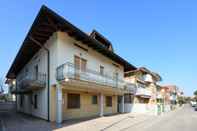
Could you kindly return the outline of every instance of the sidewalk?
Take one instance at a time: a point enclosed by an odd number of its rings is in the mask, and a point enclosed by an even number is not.
[[[170,116],[175,113],[182,109],[184,107],[180,107],[173,111],[168,112],[163,114],[159,116],[148,115],[142,114],[144,115],[128,113],[109,116],[95,118],[87,120],[75,120],[67,121],[63,122],[62,127],[60,128],[56,128],[54,123],[53,125],[52,123],[52,127],[54,131],[96,131],[122,131],[134,129],[137,131],[144,128],[143,126],[148,127],[166,117]]]
[[[63,123],[61,128],[57,128],[55,129],[54,125],[52,126],[54,130],[55,131],[63,131],[67,130],[74,131],[118,131],[123,130],[123,129],[128,127],[129,126],[136,125],[145,121],[147,121],[156,117],[156,116],[145,115],[127,114],[117,114],[119,115],[108,116],[97,118],[92,119],[88,120],[79,120],[67,121]]]
[[[14,112],[0,112],[0,118],[3,122],[4,127],[5,129],[5,131],[51,131],[50,123],[49,123],[44,120],[42,120],[37,118],[22,114]]]

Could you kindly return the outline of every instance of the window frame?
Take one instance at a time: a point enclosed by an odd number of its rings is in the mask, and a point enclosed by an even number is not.
[[[34,73],[35,77],[35,80],[38,80],[39,74],[39,67],[37,63],[34,67],[34,71],[35,75]]]
[[[91,99],[92,97],[91,101],[92,99],[92,105],[97,105],[98,103],[98,96],[96,95],[92,95]]]
[[[100,64],[100,75],[104,76],[104,66],[101,66]]]
[[[132,96],[131,94],[125,94],[124,97],[124,103],[133,103]]]
[[[23,99],[24,99],[24,95],[21,95],[20,98],[20,107],[23,107],[24,102]]]
[[[112,96],[106,96],[105,99],[106,107],[112,107],[113,105],[113,100]]]
[[[38,95],[36,93],[34,96],[34,109],[38,109]]]
[[[80,109],[81,105],[80,98],[81,100],[80,96],[81,98],[80,94],[68,93],[67,96],[67,109]],[[72,103],[75,101],[77,103]],[[72,98],[77,97],[74,99]]]

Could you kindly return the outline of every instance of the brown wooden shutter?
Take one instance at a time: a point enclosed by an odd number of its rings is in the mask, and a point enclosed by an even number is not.
[[[80,57],[76,56],[74,56],[74,61],[75,69],[80,69]]]
[[[70,109],[80,108],[80,94],[68,94],[67,99],[68,103],[67,101],[67,108]]]
[[[81,59],[81,71],[85,72],[86,70],[87,60],[83,59]]]
[[[80,77],[80,73],[79,75],[80,71],[79,73],[80,69],[80,57],[76,56],[74,56],[74,60],[75,74],[75,79],[79,79]]]

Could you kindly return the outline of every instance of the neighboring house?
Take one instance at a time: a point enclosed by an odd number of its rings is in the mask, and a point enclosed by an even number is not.
[[[158,107],[157,111],[158,109],[158,114],[161,114],[165,111],[164,106],[165,92],[166,91],[162,88],[163,87],[157,84],[157,92],[156,96],[157,102],[157,109]]]
[[[164,85],[164,88],[162,85],[162,87],[165,91],[164,99],[165,97],[164,102],[165,113],[166,112],[172,111],[171,110],[171,105],[170,94],[170,90],[167,86],[167,89]]]
[[[177,101],[179,105],[180,106],[181,106],[185,103],[184,98],[184,93],[179,87],[177,93],[177,98],[178,100]]]
[[[138,113],[156,114],[157,114],[157,101],[156,97],[157,91],[157,87],[156,82],[160,81],[161,79],[161,78],[158,74],[154,73],[143,67],[141,67],[136,70],[127,72],[125,72],[125,80],[128,81],[129,81],[135,84],[137,88],[135,95],[134,100],[132,107],[131,112]]]
[[[128,94],[134,94],[135,87],[130,83],[124,81],[124,72],[136,70],[136,68],[125,60],[116,54],[113,49],[112,44],[105,38],[95,30],[89,35],[85,33],[46,7],[43,6],[35,20],[7,74],[7,79],[15,82],[13,93],[16,93],[17,110],[19,111],[51,121],[55,121],[60,123],[64,120],[87,117],[100,116],[118,113],[119,112],[124,112],[124,96],[128,97]]]
[[[170,102],[171,110],[174,110],[176,108],[178,101],[179,88],[175,85],[165,85],[164,87],[168,89],[169,91],[169,96]]]
[[[169,112],[171,109],[170,104],[171,106],[170,102],[171,104],[170,99],[170,92],[169,88],[164,86],[158,85],[157,92],[157,98],[158,108],[158,112],[162,113],[165,112]]]
[[[13,101],[13,102],[16,101],[15,90],[16,90],[15,81],[16,80],[7,79],[5,82],[5,84],[9,85],[8,86],[8,90],[7,94],[8,96],[8,100]]]

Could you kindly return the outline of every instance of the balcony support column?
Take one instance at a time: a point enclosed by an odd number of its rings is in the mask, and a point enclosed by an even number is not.
[[[121,98],[121,109],[122,107],[121,113],[122,113],[126,112],[124,110],[124,94]]]
[[[101,118],[104,114],[104,96],[101,92],[99,99],[100,97],[100,116]]]
[[[56,123],[61,124],[62,122],[62,89],[59,83],[58,82],[56,89]]]

